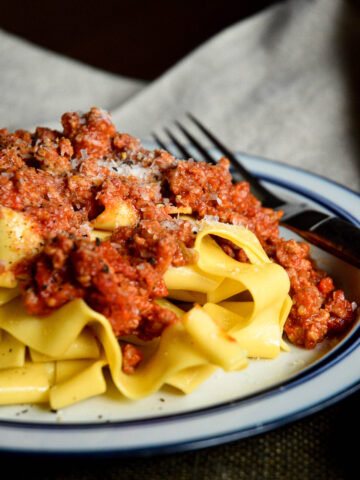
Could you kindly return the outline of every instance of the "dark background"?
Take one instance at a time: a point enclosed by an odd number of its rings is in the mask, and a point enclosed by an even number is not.
[[[0,27],[35,43],[97,67],[116,73],[145,80],[152,80],[201,43],[226,27],[277,2],[273,0],[243,0],[203,1],[191,0],[175,1],[157,0],[153,1],[139,0],[134,1],[108,0],[31,0],[8,0],[0,3]]]

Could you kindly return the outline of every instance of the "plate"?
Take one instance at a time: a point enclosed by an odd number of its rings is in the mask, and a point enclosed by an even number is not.
[[[151,455],[206,447],[251,436],[280,426],[315,412],[352,393],[360,387],[360,374],[357,366],[360,362],[360,326],[358,321],[352,329],[340,342],[326,341],[314,350],[308,351],[292,346],[290,352],[282,352],[276,360],[251,360],[248,368],[239,372],[225,373],[219,370],[193,393],[187,396],[181,395],[170,389],[164,389],[149,398],[137,401],[128,401],[111,387],[106,395],[93,398],[60,411],[50,412],[45,406],[23,405],[0,407],[0,451],[21,453],[82,454]],[[355,192],[317,175],[279,163],[239,153],[237,157],[275,193],[289,200],[307,201],[311,205],[321,210],[347,219],[360,226],[360,196]],[[350,299],[360,300],[360,271],[314,247],[310,248],[320,267],[325,268],[335,279],[338,287],[344,289]],[[298,238],[291,232],[282,229],[281,234],[288,238]]]

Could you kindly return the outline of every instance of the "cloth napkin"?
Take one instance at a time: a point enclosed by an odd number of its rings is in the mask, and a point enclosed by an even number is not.
[[[141,81],[103,72],[31,45],[4,32],[0,32],[0,125],[12,128],[32,127],[39,124],[57,126],[62,112],[69,110],[85,110],[92,106],[97,106],[110,110],[118,130],[133,134],[142,139],[151,139],[150,133],[179,118],[187,111],[194,113],[233,149],[274,159],[324,175],[355,190],[360,190],[360,138],[359,134],[360,104],[358,92],[360,55],[360,9],[356,4],[339,0],[290,0],[278,4],[259,14],[226,29],[202,45],[155,81],[147,85]]]

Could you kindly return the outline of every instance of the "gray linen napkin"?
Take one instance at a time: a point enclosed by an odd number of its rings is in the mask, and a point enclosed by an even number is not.
[[[143,139],[151,139],[150,132],[160,128],[187,111],[193,112],[223,139],[233,149],[271,158],[321,174],[355,189],[360,189],[360,121],[360,105],[357,93],[359,82],[359,54],[356,49],[360,39],[360,13],[357,6],[341,0],[288,0],[228,28],[201,46],[155,81],[145,87],[140,82],[101,72],[34,47],[0,32],[0,124],[21,127],[39,123],[52,125],[62,112],[69,109],[77,110],[96,105],[111,110],[116,126]]]
[[[65,111],[76,110],[86,111],[93,106],[98,106],[108,110],[114,109],[130,98],[142,88],[144,82],[134,79],[130,79],[99,70],[39,47],[33,45],[10,34],[0,30],[0,128],[7,126],[10,130],[18,128],[32,128],[38,125],[52,126],[57,127],[61,116]]]

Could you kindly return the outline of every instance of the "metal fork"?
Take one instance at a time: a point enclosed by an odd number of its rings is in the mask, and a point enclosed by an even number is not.
[[[316,210],[304,203],[296,203],[288,202],[273,193],[262,185],[256,176],[244,167],[236,156],[198,120],[188,112],[187,116],[221,153],[224,157],[228,158],[233,168],[233,177],[235,181],[249,181],[251,191],[261,202],[263,206],[284,211],[281,224],[294,231],[309,242],[323,249],[360,269],[360,229],[350,222]],[[188,140],[190,146],[195,148],[201,156],[201,160],[216,165],[216,160],[197,138],[186,129],[180,122],[176,121],[175,124]],[[163,128],[171,143],[176,146],[185,159],[194,158],[188,148],[167,128]],[[153,132],[152,137],[162,149],[170,152],[168,143],[163,143],[157,135]]]

